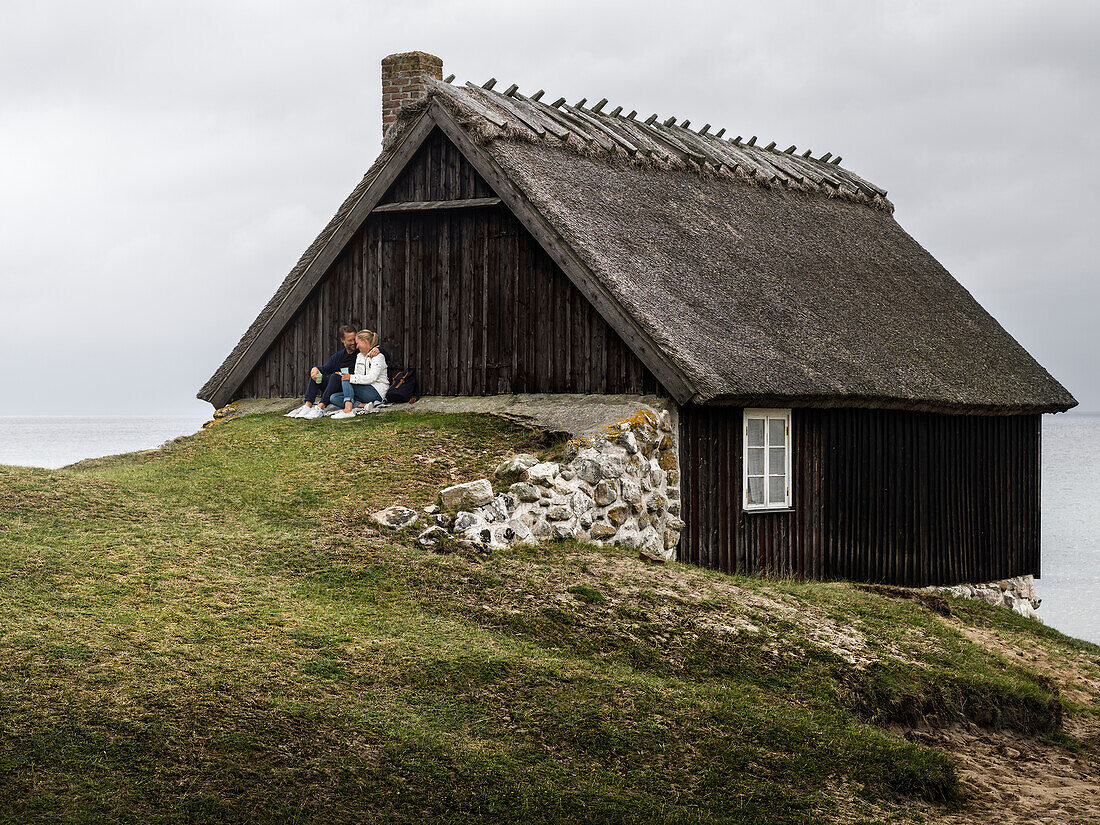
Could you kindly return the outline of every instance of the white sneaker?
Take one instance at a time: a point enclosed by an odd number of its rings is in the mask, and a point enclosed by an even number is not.
[[[342,408],[335,405],[326,405],[322,412],[323,415],[329,417],[333,416],[336,412],[340,411]]]
[[[302,412],[306,409],[304,404],[286,413],[284,417],[293,418],[300,417]]]
[[[333,414],[332,418],[335,420],[339,420],[348,419],[355,417],[355,411],[347,411],[341,410]]]
[[[319,407],[313,406],[305,411],[300,417],[304,419],[315,419],[323,416],[323,412]]]

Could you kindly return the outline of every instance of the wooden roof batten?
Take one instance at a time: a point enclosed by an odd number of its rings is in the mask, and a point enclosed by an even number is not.
[[[451,103],[463,106],[502,129],[512,128],[530,132],[532,137],[544,140],[549,136],[568,144],[592,147],[605,152],[624,152],[627,156],[665,161],[673,160],[694,168],[739,171],[764,182],[812,189],[822,187],[891,211],[886,191],[839,166],[840,159],[827,152],[815,160],[810,149],[796,156],[794,144],[783,151],[774,140],[761,147],[755,134],[747,141],[724,138],[726,128],[714,132],[709,122],[696,131],[689,128],[692,121],[672,116],[662,120],[655,113],[643,121],[636,119],[636,110],[624,116],[621,105],[607,112],[607,97],[587,108],[587,97],[570,106],[562,96],[550,104],[542,103],[543,89],[526,98],[513,83],[502,93],[495,90],[496,78],[491,78],[481,85],[470,82],[460,87],[429,80],[429,86]]]

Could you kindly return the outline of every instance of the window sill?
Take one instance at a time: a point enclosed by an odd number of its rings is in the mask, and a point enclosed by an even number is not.
[[[781,513],[794,513],[796,509],[792,508],[746,508],[742,507],[742,512],[747,515],[757,515]]]

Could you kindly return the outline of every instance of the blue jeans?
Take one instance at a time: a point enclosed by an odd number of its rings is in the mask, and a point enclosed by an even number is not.
[[[312,379],[308,379],[307,386],[304,395],[304,401],[313,403],[316,399],[319,392],[321,395],[320,400],[322,405],[329,403],[335,403],[330,400],[332,395],[339,392],[341,387],[341,383],[338,371],[337,373],[329,374],[322,373],[322,382],[319,384]]]
[[[355,403],[381,402],[382,398],[374,387],[368,384],[353,384],[348,381],[342,381],[342,393],[333,394],[330,399],[330,403],[341,407],[348,401]]]

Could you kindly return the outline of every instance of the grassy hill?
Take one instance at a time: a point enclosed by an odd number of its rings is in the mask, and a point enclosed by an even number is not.
[[[770,822],[964,822],[995,813],[999,822],[1027,821],[1040,811],[1077,822],[1099,814],[1093,789],[1100,769],[1100,650],[997,608],[894,589],[735,578],[676,564],[648,567],[629,551],[570,544],[496,551],[489,559],[425,551],[407,534],[372,528],[368,513],[394,502],[422,507],[443,485],[484,475],[507,453],[552,450],[539,436],[490,417],[397,414],[308,423],[267,415],[229,421],[158,450],[89,461],[58,471],[0,468],[0,822]]]

